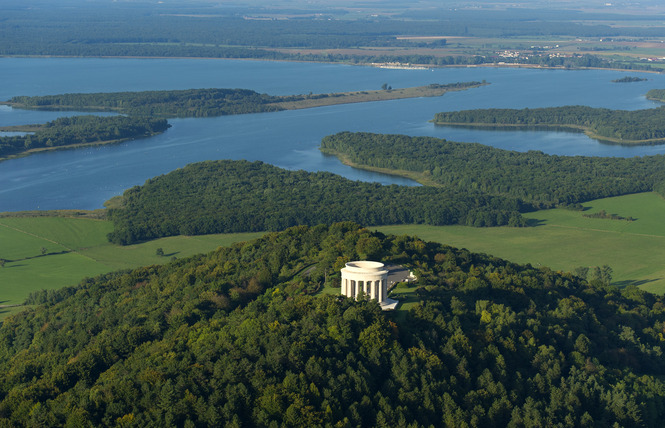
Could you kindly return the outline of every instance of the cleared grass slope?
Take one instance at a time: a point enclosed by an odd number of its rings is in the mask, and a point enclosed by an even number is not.
[[[535,266],[546,266],[556,270],[571,271],[580,266],[596,266],[609,265],[613,270],[613,284],[619,286],[636,285],[645,290],[658,294],[665,294],[665,200],[655,193],[643,193],[592,201],[584,205],[589,209],[582,212],[559,209],[545,210],[524,215],[536,226],[527,228],[476,228],[460,226],[447,226],[437,227],[421,225],[391,226],[376,227],[384,233],[417,235],[423,239],[439,242],[458,247],[463,247],[475,252],[483,252],[520,263],[529,263]],[[583,217],[583,214],[591,214],[601,211],[626,217],[632,216],[636,221],[615,220]]]
[[[571,271],[577,267],[609,265],[614,270],[613,283],[618,286],[636,285],[643,289],[665,295],[665,200],[654,193],[643,193],[593,201],[585,205],[588,209],[583,211],[556,209],[525,214],[535,226],[527,228],[477,228],[458,226],[437,227],[421,225],[385,226],[376,228],[384,233],[417,235],[424,239],[490,254],[516,262],[549,267],[556,270]],[[173,257],[184,257],[213,250],[218,247],[259,237],[261,233],[169,237],[135,245],[119,247],[108,243],[105,236],[113,228],[109,222],[91,219],[59,217],[1,217],[0,222],[0,259],[8,260],[0,270],[0,319],[20,309],[7,306],[21,304],[30,292],[42,289],[53,289],[77,284],[82,278],[121,269],[168,262]],[[614,220],[582,217],[601,210],[625,217],[633,217],[637,221]],[[156,256],[157,248],[163,248],[164,256]]]
[[[31,291],[43,289],[54,289],[77,284],[82,279],[115,270],[168,262],[173,257],[183,257],[211,251],[218,247],[258,237],[262,233],[209,235],[191,237],[181,236],[161,239],[135,245],[120,247],[109,244],[105,235],[113,229],[111,223],[101,220],[60,217],[1,217],[0,222],[0,259],[6,260],[0,271],[0,319],[8,314],[11,309],[1,306],[21,304]],[[163,248],[164,256],[156,255],[157,248]]]

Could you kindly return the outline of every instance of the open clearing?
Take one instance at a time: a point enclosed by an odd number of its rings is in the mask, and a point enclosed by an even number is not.
[[[584,205],[589,209],[582,212],[556,209],[524,214],[536,226],[525,228],[477,228],[458,226],[401,225],[376,227],[383,233],[417,235],[423,239],[490,254],[516,262],[549,267],[556,270],[571,271],[577,267],[609,265],[614,270],[613,283],[618,286],[636,285],[643,289],[659,294],[665,294],[665,224],[662,220],[665,212],[665,200],[655,193],[644,193],[593,201]],[[54,289],[77,284],[81,279],[116,270],[169,262],[174,256],[178,258],[211,251],[218,247],[256,238],[263,233],[228,234],[170,237],[130,246],[115,246],[106,241],[106,235],[113,228],[110,222],[92,219],[60,217],[1,217],[0,222],[0,259],[7,260],[0,270],[0,319],[21,309],[7,306],[22,304],[30,292],[42,289]],[[625,217],[633,217],[637,221],[614,220],[582,217],[601,210]],[[157,248],[162,248],[164,256],[156,256]]]
[[[556,270],[571,271],[577,267],[609,265],[613,270],[613,284],[619,286],[636,285],[645,290],[659,294],[665,294],[665,225],[663,221],[665,210],[665,200],[655,193],[644,193],[592,201],[583,205],[589,209],[582,212],[559,209],[548,210],[524,214],[536,226],[527,228],[477,228],[458,226],[403,225],[376,227],[382,233],[417,235],[423,239],[493,255],[519,263],[529,263],[534,266],[546,266]],[[583,217],[583,214],[595,213],[601,210],[625,217],[632,216],[636,221],[615,220]]]
[[[43,289],[54,289],[77,284],[82,278],[94,276],[116,270],[154,264],[162,264],[170,261],[172,257],[183,257],[211,251],[220,246],[227,246],[235,242],[249,240],[262,235],[261,233],[207,235],[203,236],[179,236],[160,239],[140,244],[122,247],[110,244],[106,239],[106,234],[112,230],[112,223],[101,220],[59,217],[2,217],[0,221],[0,258],[7,261],[0,269],[0,305],[10,305],[21,304],[32,291]],[[17,309],[0,307],[0,319]],[[164,256],[156,256],[157,248],[163,248]]]

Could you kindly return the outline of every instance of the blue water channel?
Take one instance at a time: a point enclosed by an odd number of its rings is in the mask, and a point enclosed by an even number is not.
[[[48,152],[0,162],[0,211],[43,209],[93,209],[102,207],[103,202],[135,185],[193,162],[217,159],[237,159],[258,160],[284,168],[334,172],[351,179],[391,184],[416,185],[411,181],[398,177],[362,171],[342,165],[336,158],[322,155],[318,149],[322,137],[341,131],[359,131],[433,136],[454,141],[475,142],[516,151],[539,150],[549,154],[629,157],[665,153],[665,146],[627,147],[603,144],[576,133],[544,131],[489,131],[435,126],[429,122],[437,112],[479,108],[512,108],[578,105],[628,110],[657,107],[657,103],[646,100],[644,94],[651,88],[665,88],[665,75],[643,74],[649,81],[630,83],[611,83],[613,79],[637,73],[610,71],[567,71],[478,67],[423,70],[394,70],[331,64],[191,59],[139,59],[1,58],[0,63],[0,101],[18,95],[41,95],[80,92],[102,92],[202,88],[246,88],[274,95],[336,92],[379,89],[384,82],[395,88],[440,83],[486,80],[490,85],[437,97],[342,105],[303,110],[198,119],[171,119],[172,128],[156,137],[114,145]],[[76,113],[26,111],[0,106],[0,126],[40,123]]]

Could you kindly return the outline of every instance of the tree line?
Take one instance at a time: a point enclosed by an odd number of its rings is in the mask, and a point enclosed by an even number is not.
[[[168,264],[106,274],[62,290],[34,293],[29,300],[36,307],[5,320],[0,329],[0,423],[9,426],[310,426],[445,427],[480,426],[609,426],[660,427],[665,416],[665,388],[662,349],[665,312],[664,299],[631,287],[620,289],[603,285],[601,281],[510,262],[405,236],[385,236],[349,222],[327,226],[299,227]],[[330,280],[343,262],[361,257],[371,247],[376,260],[404,265],[419,277],[412,291],[415,307],[407,312],[384,313],[375,302],[335,296],[312,297],[304,293],[312,282]],[[306,267],[314,267],[310,277],[299,275]]]
[[[665,102],[665,89],[650,89],[646,94],[646,98],[652,100],[663,102]]]
[[[281,101],[291,101],[301,99],[306,96],[290,96],[286,97],[272,96],[245,89],[199,89],[152,91],[100,93],[76,93],[41,96],[15,96],[9,100],[8,104],[21,108],[57,110],[71,110],[112,111],[129,115],[167,117],[208,117],[235,114],[241,114],[283,110],[283,108],[269,104]]]
[[[356,182],[325,172],[288,171],[259,162],[221,161],[196,163],[153,179],[124,192],[122,207],[107,211],[115,230],[108,235],[111,242],[124,245],[165,236],[272,230],[280,230],[300,224],[309,225],[347,220],[373,225],[418,223],[435,225],[458,224],[473,226],[525,226],[526,222],[520,212],[559,206],[575,207],[588,200],[648,191],[660,191],[665,182],[665,158],[661,155],[632,158],[569,157],[548,155],[535,151],[520,153],[474,144],[452,142],[435,138],[345,132],[323,138],[322,151],[344,156],[357,165],[417,173],[431,185],[413,187]]]
[[[134,139],[149,136],[163,132],[171,126],[163,119],[140,117],[112,116],[76,116],[74,117],[62,117],[42,125],[33,133],[25,133],[27,135],[0,137],[0,158],[22,153],[32,149],[70,146],[74,145]]]
[[[343,156],[356,165],[419,173],[421,177],[446,189],[464,192],[479,192],[483,194],[515,198],[520,201],[523,209],[538,209],[559,206],[569,206],[594,199],[655,190],[663,192],[665,184],[665,156],[661,155],[627,158],[548,155],[538,151],[518,152],[499,149],[475,143],[459,143],[431,137],[342,132],[323,138],[321,145],[321,151]]]
[[[306,17],[284,20],[263,20],[243,19],[240,11],[216,10],[211,16],[209,10],[193,8],[185,13],[177,8],[164,8],[161,3],[158,9],[138,7],[97,7],[65,11],[57,9],[27,10],[22,7],[6,8],[3,17],[5,25],[0,30],[0,55],[125,56],[155,57],[244,58],[282,60],[376,62],[396,61],[435,65],[519,62],[552,67],[591,67],[658,70],[645,61],[632,61],[605,59],[595,55],[583,54],[566,58],[532,55],[528,60],[500,58],[487,49],[481,54],[446,56],[433,53],[385,56],[379,55],[358,56],[341,54],[284,52],[280,48],[327,50],[372,47],[416,47],[420,50],[445,46],[445,39],[428,41],[404,39],[397,36],[406,34],[437,37],[443,35],[471,37],[499,37],[572,35],[576,37],[660,37],[662,28],[640,25],[618,28],[605,25],[588,25],[570,22],[570,16],[553,18],[533,11],[525,15],[539,18],[518,19],[513,16],[496,19],[501,13],[474,12],[469,14],[457,11],[436,18],[412,15],[404,19],[342,19],[326,14],[316,18]]]
[[[624,76],[624,77],[616,79],[614,79],[610,82],[617,83],[629,83],[646,81],[649,79],[632,76]]]
[[[114,230],[108,235],[111,242],[124,245],[165,236],[258,231],[274,231],[297,225],[311,225],[349,220],[372,225],[422,223],[435,225],[460,224],[475,226],[524,225],[525,221],[519,213],[521,207],[514,198],[486,195],[479,192],[465,192],[422,186],[412,187],[352,181],[328,172],[289,171],[259,162],[237,161],[209,161],[193,164],[147,181],[144,185],[131,188],[123,192],[121,208],[108,209],[108,218],[113,222]]]
[[[632,111],[595,108],[584,106],[565,106],[559,107],[512,109],[480,109],[437,113],[434,118],[434,124],[466,124],[475,126],[490,125],[553,126],[571,126],[580,127],[591,132],[596,137],[605,137],[617,142],[638,143],[650,144],[649,140],[665,140],[665,107]]]
[[[22,43],[22,47],[38,46],[40,41],[60,45],[95,45],[178,44],[263,47],[293,47],[327,49],[372,46],[416,46],[421,43],[397,38],[396,35],[440,36],[444,34],[452,36],[500,37],[570,35],[581,37],[659,37],[663,29],[641,25],[641,17],[635,17],[635,25],[621,28],[607,25],[571,22],[571,15],[552,16],[552,11],[525,11],[519,18],[516,11],[429,11],[425,14],[407,10],[393,19],[375,18],[339,19],[340,10],[311,17],[311,10],[304,11],[286,10],[285,14],[292,14],[297,19],[246,19],[245,15],[264,14],[265,11],[248,8],[216,9],[212,15],[209,8],[188,6],[183,14],[183,7],[147,6],[97,7],[61,10],[54,7],[37,11],[20,7],[6,8],[4,17],[7,27],[0,40],[9,47],[13,42]]]

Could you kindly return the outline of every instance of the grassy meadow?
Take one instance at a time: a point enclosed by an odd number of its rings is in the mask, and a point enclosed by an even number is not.
[[[593,201],[585,204],[586,211],[555,209],[525,214],[533,226],[526,228],[477,228],[458,226],[401,225],[376,227],[382,233],[418,235],[423,239],[490,254],[516,262],[549,267],[556,270],[570,271],[581,266],[589,267],[607,265],[613,269],[613,283],[618,286],[636,285],[643,289],[659,294],[665,294],[665,200],[655,193],[644,193]],[[130,246],[115,246],[106,241],[106,234],[112,230],[112,224],[104,220],[62,217],[0,217],[0,259],[7,260],[0,270],[0,319],[21,309],[10,305],[20,305],[31,291],[43,289],[53,289],[77,284],[81,279],[112,271],[145,265],[166,263],[174,257],[185,257],[263,235],[257,233],[170,237]],[[624,217],[634,217],[635,221],[582,217],[602,210]],[[162,248],[164,256],[157,256],[157,248]],[[395,291],[410,294],[413,289]]]
[[[21,304],[30,292],[42,289],[53,289],[76,284],[83,278],[121,269],[168,262],[173,257],[184,257],[199,253],[211,251],[220,246],[227,246],[234,242],[252,239],[261,235],[260,233],[170,237],[130,246],[115,246],[106,241],[106,234],[112,230],[111,222],[90,219],[59,217],[1,217],[0,222],[0,259],[7,260],[0,270],[0,319],[16,309],[1,306]],[[163,248],[164,256],[156,256],[157,248]]]
[[[458,226],[401,225],[377,227],[382,233],[416,235],[425,240],[434,241],[479,252],[487,253],[519,263],[529,263],[534,266],[547,266],[555,270],[570,271],[581,266],[589,267],[607,265],[613,269],[613,284],[619,286],[636,285],[645,290],[659,294],[665,294],[665,223],[663,214],[665,210],[665,200],[655,193],[644,193],[592,201],[583,205],[587,208],[584,212],[559,209],[547,210],[524,214],[535,227],[523,228],[477,228]],[[634,217],[636,221],[615,220],[596,218],[586,218],[582,215],[601,211],[625,217]]]

